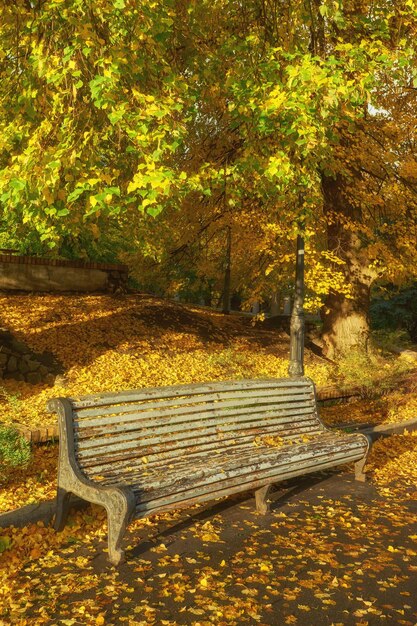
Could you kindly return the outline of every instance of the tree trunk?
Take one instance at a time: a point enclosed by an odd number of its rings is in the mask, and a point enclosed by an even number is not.
[[[323,187],[325,207],[325,212],[329,219],[328,230],[328,248],[345,261],[342,270],[352,289],[352,298],[348,298],[342,294],[333,292],[328,295],[322,313],[323,324],[322,337],[324,344],[324,352],[327,357],[333,359],[346,354],[355,349],[368,351],[370,330],[369,321],[370,289],[378,274],[370,267],[370,260],[366,244],[360,232],[360,209],[352,207],[343,192],[343,184],[339,177],[335,179],[323,177]],[[345,228],[355,221],[359,222],[356,228]]]
[[[347,299],[343,294],[329,294],[322,314],[323,322],[322,338],[324,343],[324,354],[329,358],[333,359],[347,354],[353,349],[368,351],[369,333],[369,319],[370,285],[363,281],[356,275],[354,281],[351,281],[353,292],[353,299]]]

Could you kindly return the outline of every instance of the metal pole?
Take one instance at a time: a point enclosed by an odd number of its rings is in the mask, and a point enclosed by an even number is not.
[[[232,243],[231,238],[231,227],[229,224],[227,227],[226,251],[225,268],[224,280],[223,301],[223,307],[222,311],[225,315],[230,313],[230,298],[231,276],[231,247]]]
[[[297,242],[296,275],[295,293],[294,302],[291,316],[290,333],[290,361],[288,371],[290,377],[304,376],[304,365],[303,360],[304,352],[305,324],[303,307],[304,299],[304,239],[301,235],[297,235]]]

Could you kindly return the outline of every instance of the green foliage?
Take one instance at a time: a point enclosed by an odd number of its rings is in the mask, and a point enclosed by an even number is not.
[[[64,3],[52,0],[44,3],[1,3],[0,40],[0,205],[2,212],[2,230],[9,231],[13,242],[25,241],[33,251],[65,251],[63,239],[71,237],[80,251],[89,241],[99,240],[102,232],[122,227],[123,215],[127,212],[157,214],[161,209],[161,202],[182,185],[181,170],[172,156],[181,143],[184,126],[181,116],[185,85],[180,75],[174,74],[168,60],[167,47],[172,38],[173,10],[170,1],[133,3],[106,1],[87,4],[79,0]]]
[[[0,536],[0,554],[4,552],[9,549],[12,545],[12,540],[7,536]]]
[[[400,288],[389,285],[379,289],[376,295],[371,302],[370,311],[372,327],[378,330],[390,329],[391,330],[407,330],[413,342],[417,342],[417,283],[404,288]]]
[[[31,448],[30,444],[15,428],[7,426],[0,425],[0,476],[10,469],[25,466],[28,464],[31,458]]]
[[[383,354],[390,354],[403,350],[409,349],[411,345],[409,333],[404,329],[392,329],[386,328],[384,329],[374,330],[372,333],[372,339],[375,346]]]

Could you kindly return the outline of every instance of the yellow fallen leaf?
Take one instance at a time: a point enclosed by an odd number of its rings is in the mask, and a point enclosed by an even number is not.
[[[262,572],[269,572],[273,569],[272,564],[268,563],[262,562],[259,567]]]

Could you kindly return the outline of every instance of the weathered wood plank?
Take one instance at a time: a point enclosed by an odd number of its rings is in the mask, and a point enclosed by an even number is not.
[[[201,419],[190,421],[185,420],[180,417],[147,419],[143,428],[140,418],[110,424],[106,422],[100,426],[79,428],[77,420],[74,420],[74,432],[82,448],[82,439],[93,439],[106,436],[132,432],[140,432],[143,438],[159,433],[162,437],[168,433],[174,434],[183,430],[192,430],[198,433],[201,429],[213,423],[218,424],[236,424],[236,431],[244,429],[247,422],[255,420],[260,425],[277,424],[277,425],[294,422],[294,416],[300,417],[300,421],[310,421],[314,423],[320,423],[312,407],[300,407],[274,410],[269,407],[265,409],[259,408],[247,410],[243,409],[229,410],[225,415],[220,411],[215,410],[201,414]]]
[[[270,467],[281,468],[280,472],[286,465],[296,467],[298,463],[304,463],[307,459],[318,460],[322,458],[336,459],[338,455],[350,456],[352,452],[361,455],[360,447],[357,442],[351,441],[337,442],[333,439],[327,441],[325,445],[319,440],[310,444],[299,444],[293,448],[288,446],[279,449],[268,447],[258,448],[255,455],[245,448],[244,453],[227,455],[226,451],[222,454],[212,457],[202,456],[194,461],[192,477],[190,475],[190,466],[185,458],[171,467],[165,467],[164,472],[145,466],[133,468],[126,472],[111,472],[105,476],[105,484],[118,484],[127,477],[130,485],[142,486],[144,492],[149,493],[165,487],[172,491],[178,484],[215,481],[219,473],[226,479],[248,473],[262,472]],[[366,439],[362,444],[362,450],[366,448]]]
[[[175,466],[184,455],[190,465],[193,458],[203,454],[214,458],[223,452],[231,455],[231,450],[250,449],[253,454],[257,454],[257,447],[254,443],[254,435],[241,435],[222,440],[221,444],[209,438],[205,443],[185,440],[181,442],[182,446],[176,446],[167,450],[161,450],[154,447],[143,447],[139,450],[136,445],[122,453],[118,452],[105,457],[101,456],[79,457],[78,462],[88,476],[103,473],[105,467],[114,466],[119,471],[123,466],[132,467],[132,460],[136,459],[139,466],[143,465],[142,457],[146,459],[146,465],[148,469],[154,465],[163,467],[175,460]],[[315,425],[310,428],[299,429],[295,424],[286,435],[286,440],[290,445],[293,440],[297,440],[302,436],[313,436],[323,432]],[[262,433],[266,436],[280,436],[280,432],[276,431],[275,427],[270,427],[269,431]]]
[[[303,424],[307,426],[314,424],[323,427],[311,409],[288,410],[284,412],[275,414],[271,411],[257,412],[252,412],[247,415],[243,414],[231,414],[226,418],[216,415],[209,415],[194,423],[175,422],[170,429],[170,424],[157,424],[156,428],[147,427],[143,431],[139,428],[135,428],[133,424],[121,424],[113,434],[113,428],[104,428],[98,432],[96,430],[88,431],[74,429],[75,438],[80,443],[80,450],[91,446],[100,445],[102,439],[104,444],[108,443],[108,438],[113,436],[121,441],[127,440],[132,436],[148,442],[152,440],[159,441],[162,449],[167,440],[176,438],[177,434],[184,432],[192,433],[196,437],[203,436],[208,433],[212,433],[213,426],[220,437],[225,432],[235,431],[237,433],[250,429],[255,425],[259,429],[274,425],[278,428],[289,424],[300,423],[300,428]]]
[[[364,451],[356,449],[351,455],[343,454],[318,459],[310,458],[303,464],[271,467],[258,474],[252,470],[227,480],[221,480],[211,483],[204,481],[197,485],[188,483],[182,484],[177,492],[169,487],[152,496],[151,498],[142,500],[140,496],[140,490],[136,491],[137,502],[136,511],[166,510],[166,506],[172,504],[197,502],[221,497],[223,491],[232,489],[231,493],[255,488],[259,485],[286,480],[295,476],[302,475],[353,462],[363,457]]]
[[[79,420],[78,414],[74,414],[74,422],[79,430],[101,426],[106,427],[107,425],[136,422],[143,428],[155,424],[155,420],[159,419],[161,424],[170,424],[197,421],[206,415],[215,412],[217,416],[225,415],[226,417],[234,412],[238,414],[245,414],[245,412],[268,411],[307,407],[313,412],[315,411],[314,401],[298,400],[296,398],[291,401],[279,402],[260,400],[245,404],[234,402],[212,403],[189,406],[178,409],[175,406],[158,410],[153,409],[126,413],[106,415],[101,419],[97,417]]]
[[[180,457],[174,464],[166,465],[163,472],[157,467],[141,463],[136,465],[135,469],[131,467],[126,473],[119,468],[115,470],[110,467],[106,477],[106,481],[129,475],[129,479],[135,476],[144,476],[144,481],[149,484],[149,489],[161,484],[172,484],[176,479],[194,481],[200,475],[207,475],[218,472],[220,467],[225,473],[231,469],[239,471],[248,465],[261,469],[265,466],[291,463],[295,465],[299,459],[314,457],[318,458],[323,455],[331,455],[360,447],[355,439],[350,437],[346,438],[323,437],[317,433],[307,442],[300,442],[284,445],[278,448],[265,445],[258,447],[254,446],[241,449],[223,450],[217,455],[202,454],[192,462],[192,477],[190,477],[190,464],[187,456]],[[363,448],[367,445],[366,440],[361,438]]]
[[[267,432],[278,431],[278,424],[273,422],[265,426],[255,419],[244,423],[244,428],[236,429],[234,423],[217,425],[214,423],[197,431],[188,427],[171,433],[167,432],[163,439],[159,434],[141,437],[140,431],[95,439],[79,441],[75,438],[77,455],[80,459],[95,456],[103,456],[109,453],[128,449],[133,446],[139,451],[141,447],[154,450],[155,446],[161,449],[172,447],[176,448],[180,447],[179,442],[190,441],[195,445],[200,445],[215,438],[220,446],[223,439],[228,439],[245,435],[261,436]],[[314,419],[308,422],[314,427]],[[291,418],[291,414],[285,417]],[[284,432],[281,428],[280,432]]]
[[[120,404],[127,402],[174,397],[181,397],[191,395],[199,395],[221,391],[233,391],[237,389],[264,389],[269,388],[284,387],[289,390],[304,387],[313,389],[312,381],[307,378],[301,378],[297,379],[262,379],[230,381],[218,381],[211,383],[196,383],[188,385],[171,386],[156,388],[139,389],[116,393],[113,392],[89,395],[76,398],[69,398],[74,409],[78,409],[96,406],[104,406],[115,403]]]
[[[76,438],[79,443],[79,449],[85,449],[98,446],[107,443],[107,438],[111,437],[115,443],[118,441],[122,442],[133,437],[143,439],[151,437],[160,437],[161,447],[165,445],[165,437],[173,438],[178,434],[185,431],[192,433],[197,437],[211,431],[215,425],[218,434],[234,430],[238,432],[256,425],[260,430],[263,426],[284,424],[293,421],[294,416],[300,417],[300,421],[306,421],[317,424],[317,418],[310,407],[289,407],[274,411],[270,409],[264,411],[254,410],[247,413],[244,409],[230,412],[226,415],[216,411],[204,414],[200,420],[191,422],[183,421],[165,422],[155,418],[155,426],[148,422],[144,428],[140,428],[140,421],[125,423],[109,428],[105,425],[101,428],[82,430],[75,429]]]
[[[165,414],[164,409],[175,411],[179,413],[185,411],[189,406],[198,408],[214,404],[221,406],[244,406],[257,405],[262,403],[269,404],[278,403],[282,401],[298,402],[302,401],[314,403],[314,399],[311,390],[301,387],[291,394],[284,388],[271,388],[251,391],[243,391],[209,394],[200,396],[194,395],[174,397],[159,401],[150,400],[139,402],[121,403],[113,403],[109,406],[84,409],[76,409],[77,419],[81,421],[93,418],[97,416],[102,417],[109,415],[118,415],[123,416],[124,412],[138,414],[142,411],[145,412],[150,411]]]

